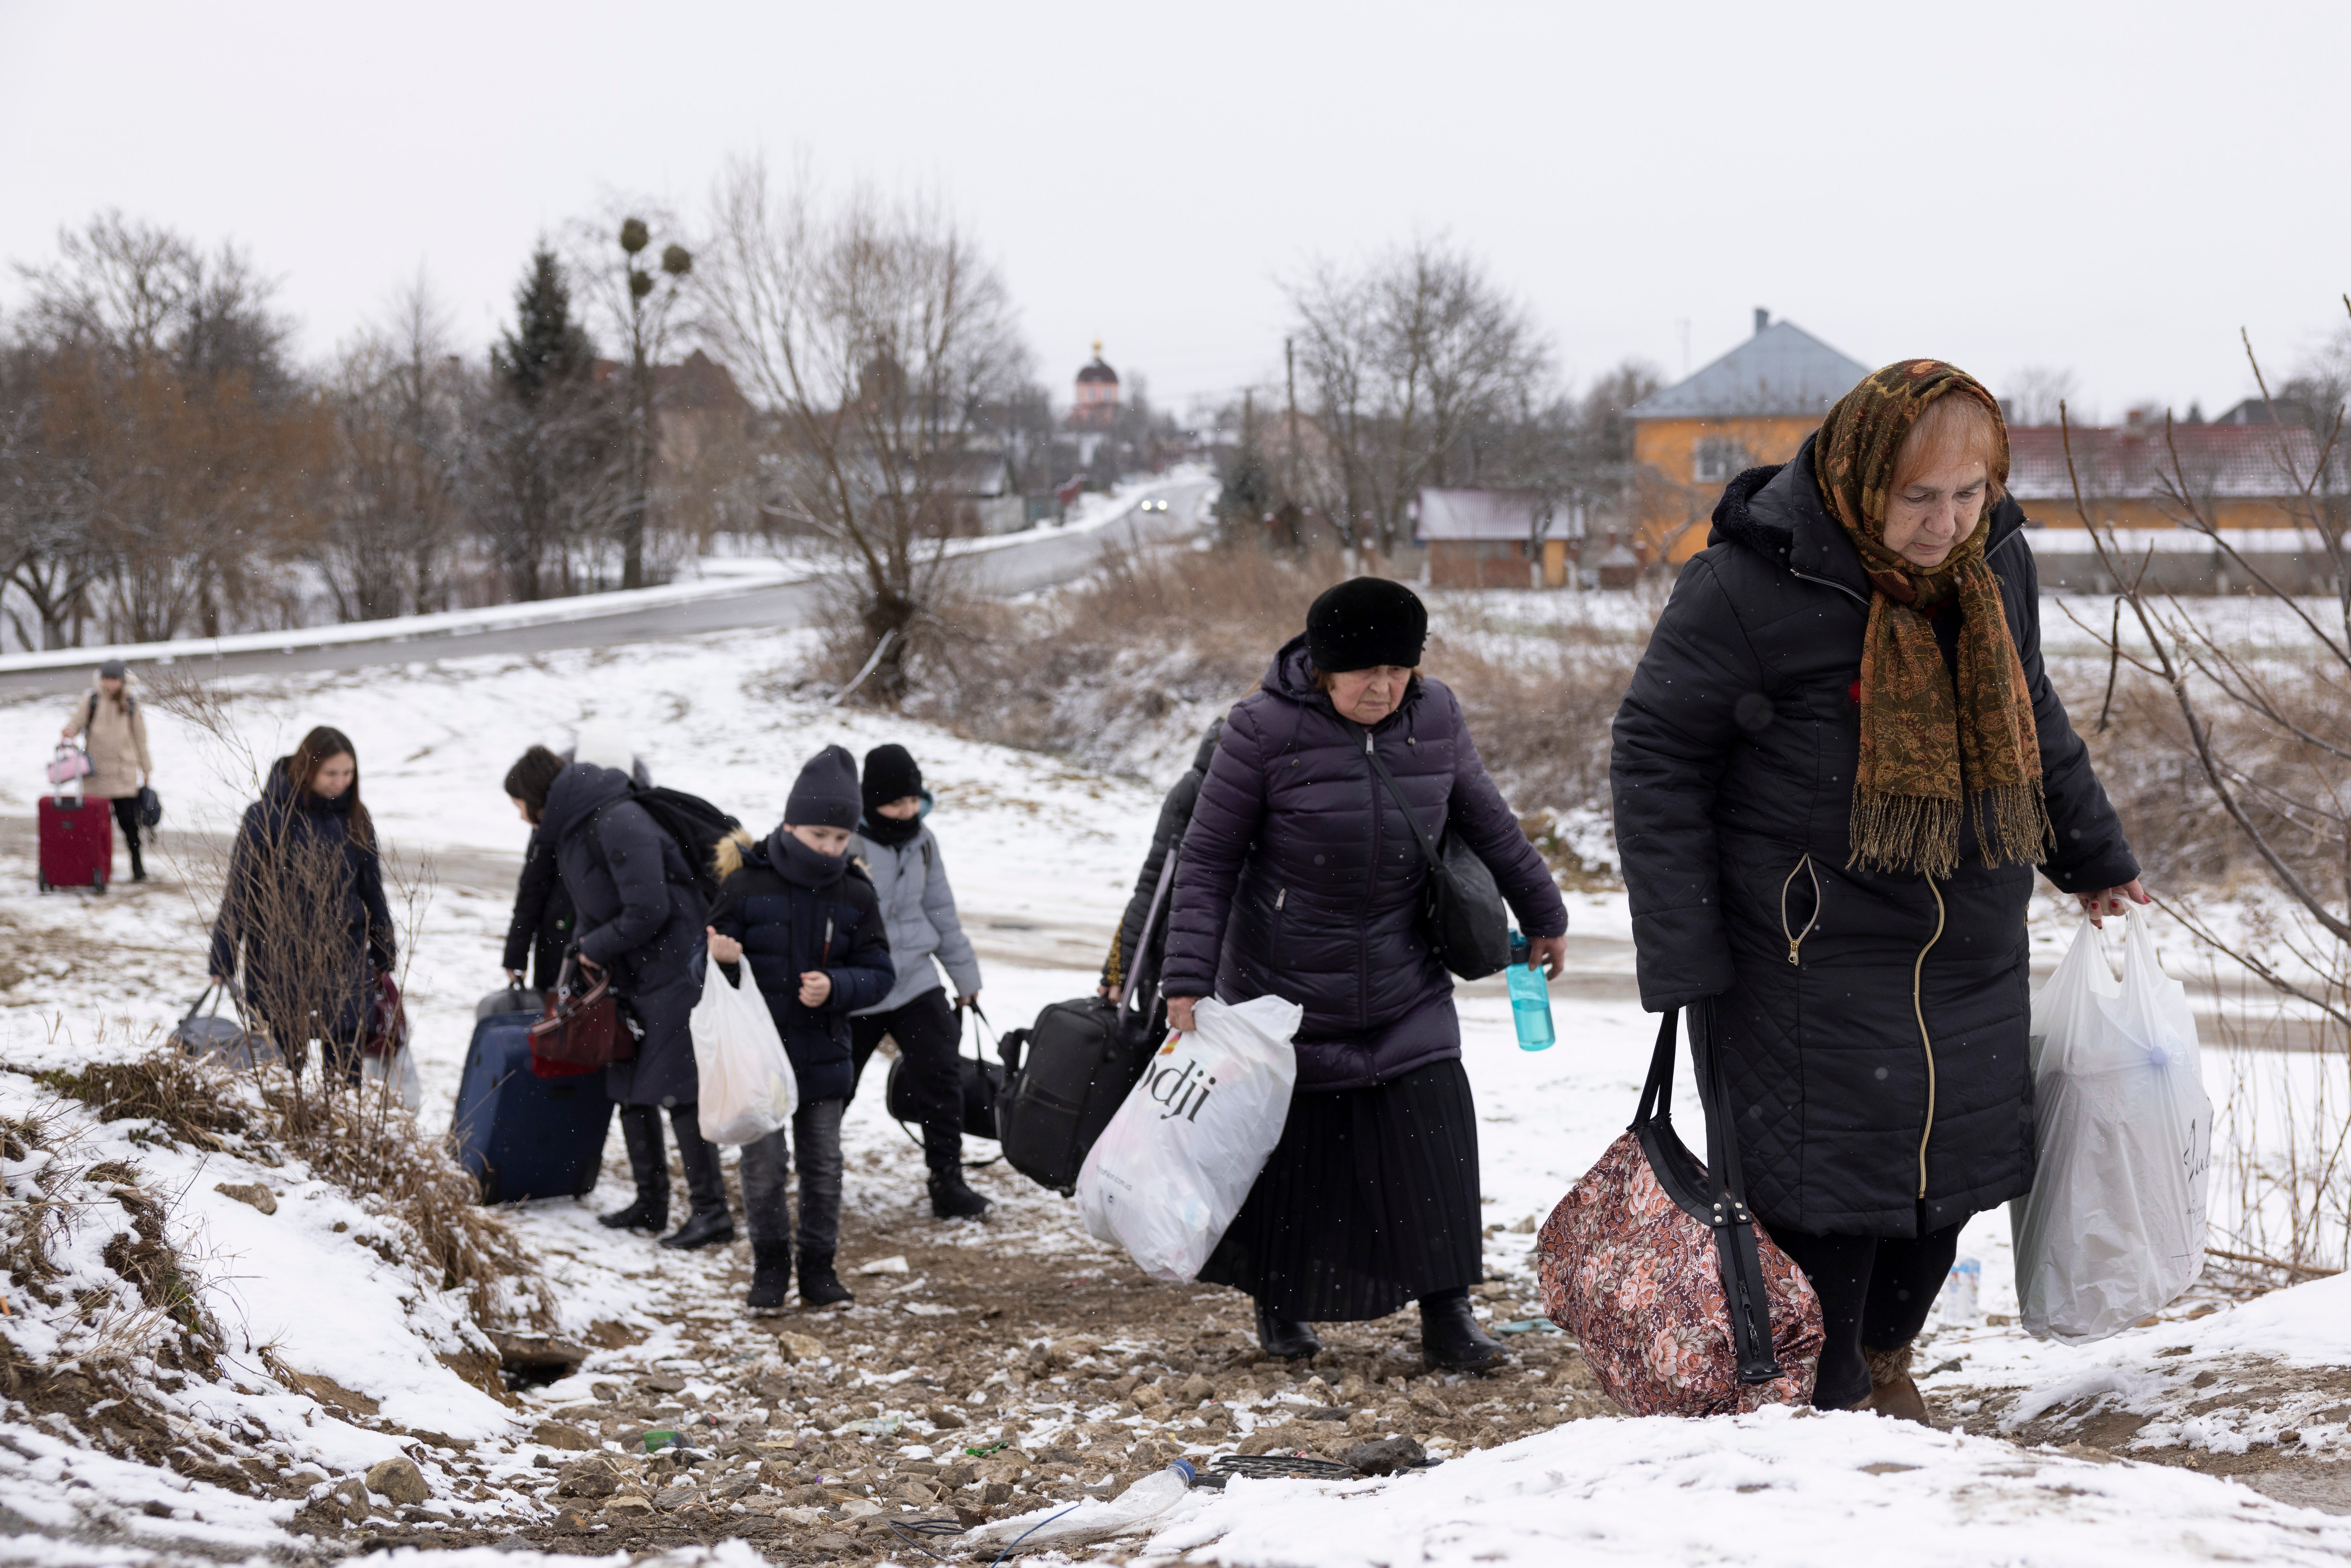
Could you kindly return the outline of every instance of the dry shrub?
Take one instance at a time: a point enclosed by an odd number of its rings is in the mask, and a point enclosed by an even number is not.
[[[1275,651],[1301,630],[1313,596],[1348,573],[1337,552],[1286,558],[1243,547],[1207,550],[1105,551],[1104,569],[1081,583],[1026,603],[970,602],[961,610],[910,709],[974,738],[1057,753],[1098,768],[1164,779],[1185,764],[1206,725],[1258,685]],[[1432,596],[1433,635],[1424,667],[1456,691],[1487,767],[1554,865],[1573,879],[1593,874],[1561,827],[1562,819],[1606,820],[1609,725],[1653,626],[1661,594],[1544,597],[1539,618],[1511,620],[1520,598],[1461,591]]]
[[[939,651],[922,666],[923,685],[906,709],[973,738],[1064,755],[1091,766],[1145,775],[1157,773],[1169,757],[1187,757],[1205,725],[1257,685],[1276,649],[1300,631],[1312,597],[1345,574],[1336,553],[1287,559],[1251,549],[1134,551],[1110,545],[1100,571],[1065,591],[1026,602],[963,601],[939,630]]]
[[[2075,676],[2063,695],[2150,885],[2236,895],[2266,882],[2266,871],[2252,842],[2214,800],[2176,702],[2159,680],[2125,665],[2116,674],[2109,701],[2102,671],[2095,682]],[[2289,864],[2312,885],[2341,885],[2345,853],[2341,824],[2312,807],[2346,798],[2346,779],[2314,772],[2312,752],[2289,731],[2236,705],[2214,703],[2201,712],[2216,751],[2235,777],[2248,816]],[[2324,671],[2283,669],[2271,672],[2268,695],[2304,733],[2325,735],[2340,728],[2347,704]]]
[[[218,1327],[201,1308],[194,1273],[166,1235],[166,1203],[146,1186],[144,1172],[127,1160],[88,1161],[58,1101],[47,1101],[25,1116],[0,1120],[0,1153],[22,1166],[47,1156],[9,1180],[0,1208],[0,1259],[16,1307],[0,1331],[0,1387],[16,1394],[27,1375],[67,1363],[95,1365],[148,1354],[180,1364],[210,1367],[221,1338]],[[97,1269],[72,1239],[86,1225],[110,1228],[125,1222],[101,1247]],[[49,1338],[35,1342],[54,1347],[30,1354],[11,1330],[37,1319]]]
[[[141,1118],[153,1122],[162,1136],[209,1148],[224,1148],[223,1135],[242,1134],[248,1129],[245,1112],[224,1097],[216,1077],[177,1051],[155,1051],[127,1060],[89,1063],[77,1071],[52,1070],[33,1075],[47,1088],[88,1105],[101,1123]]]

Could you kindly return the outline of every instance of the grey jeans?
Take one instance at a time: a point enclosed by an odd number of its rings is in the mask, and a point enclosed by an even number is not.
[[[797,1247],[799,1255],[831,1258],[837,1247],[843,1174],[841,1132],[846,1100],[830,1099],[801,1104],[789,1127],[743,1146],[740,1157],[740,1177],[749,1238],[754,1245],[782,1243],[793,1238],[785,1189],[791,1167],[790,1140],[797,1140],[799,1150],[799,1206]]]

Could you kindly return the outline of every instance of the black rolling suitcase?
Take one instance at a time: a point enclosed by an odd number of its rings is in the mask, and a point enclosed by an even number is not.
[[[1086,1156],[1137,1081],[1164,1036],[1164,1003],[1157,994],[1157,961],[1152,939],[1164,914],[1178,856],[1170,848],[1126,988],[1116,1001],[1094,996],[1049,1005],[1029,1029],[1007,1031],[998,1043],[1008,1073],[997,1099],[998,1136],[1007,1163],[1043,1186],[1071,1195]]]
[[[612,1110],[601,1071],[546,1080],[531,1072],[530,1027],[541,1020],[536,1010],[495,1014],[477,1022],[461,1079],[452,1131],[459,1159],[480,1183],[485,1204],[547,1197],[583,1197],[595,1186]]]

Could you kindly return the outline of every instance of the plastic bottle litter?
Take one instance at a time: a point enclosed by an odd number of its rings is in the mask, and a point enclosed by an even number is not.
[[[1071,1548],[1102,1542],[1131,1531],[1171,1510],[1196,1485],[1196,1470],[1188,1461],[1178,1458],[1158,1471],[1140,1479],[1107,1502],[1089,1507],[1081,1503],[1034,1521],[1028,1515],[999,1521],[969,1532],[967,1539],[976,1549],[1018,1546],[1025,1552]]]
[[[1506,972],[1518,1041],[1522,1050],[1531,1051],[1548,1049],[1554,1043],[1555,1036],[1545,976],[1530,962],[1531,948],[1529,939],[1515,930],[1510,933],[1510,965]]]
[[[1980,1262],[1973,1257],[1955,1260],[1937,1303],[1937,1312],[1943,1320],[1956,1323],[1973,1322],[1980,1317]]]

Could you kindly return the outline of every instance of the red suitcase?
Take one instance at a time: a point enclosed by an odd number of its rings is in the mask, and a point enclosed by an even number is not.
[[[76,795],[41,797],[38,803],[38,882],[43,893],[53,887],[90,887],[102,894],[113,874],[111,801]]]

